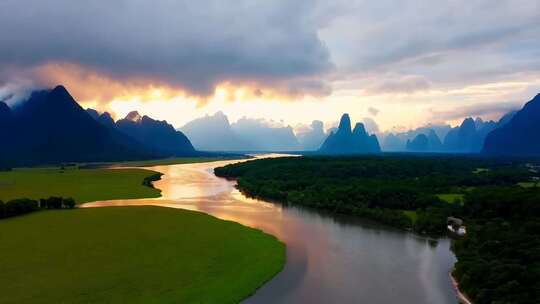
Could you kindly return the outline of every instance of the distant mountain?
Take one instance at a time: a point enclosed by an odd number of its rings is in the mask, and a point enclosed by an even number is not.
[[[256,146],[239,138],[232,129],[227,116],[220,111],[211,116],[208,115],[194,120],[181,127],[180,130],[186,134],[197,149],[207,151],[242,151],[255,150]]]
[[[413,140],[408,140],[406,146],[407,151],[414,152],[441,152],[443,146],[439,138],[434,130],[430,129],[427,135],[422,133],[417,135]]]
[[[406,144],[408,141],[412,142],[418,135],[422,134],[426,135],[431,142],[431,147],[429,152],[440,152],[444,149],[436,142],[440,142],[442,137],[443,139],[451,129],[450,125],[442,124],[427,124],[427,125],[414,129],[403,132],[392,132],[384,134],[381,134],[382,141],[382,145],[381,147],[383,151],[399,152],[400,151],[407,151]]]
[[[495,129],[500,127],[506,123],[506,121],[511,113],[510,113],[502,117],[499,122],[489,121],[484,121],[480,118],[472,119],[474,118],[466,118],[459,127],[453,128],[447,135],[444,140],[443,149],[445,152],[458,153],[479,153],[483,146],[486,136]]]
[[[320,153],[327,154],[354,154],[377,153],[381,151],[376,135],[369,135],[366,131],[362,123],[357,123],[354,129],[351,132],[351,122],[348,114],[344,114],[341,118],[339,126],[336,132],[331,132],[329,136],[328,136],[319,150]]]
[[[424,134],[418,134],[412,141],[410,140],[407,141],[406,146],[407,151],[416,152],[428,152],[430,149],[428,137]]]
[[[487,135],[482,151],[482,153],[490,155],[504,155],[527,156],[540,156],[540,94],[538,94],[521,109],[510,118],[507,123],[499,128],[492,131]]]
[[[382,148],[384,151],[388,151],[393,152],[403,151],[406,149],[406,145],[401,138],[397,135],[393,133],[390,133],[383,137],[384,138],[382,142]]]
[[[435,131],[436,130],[430,129],[427,135],[429,147],[430,152],[438,152],[442,151],[443,145],[439,137]]]
[[[169,156],[182,156],[195,155],[197,153],[189,140],[182,132],[175,130],[173,126],[164,121],[155,120],[145,115],[141,117],[137,111],[132,111],[123,119],[117,121],[116,126],[118,130],[143,144],[156,154],[163,154]],[[106,125],[110,124],[110,115],[104,114],[98,117],[102,125]]]
[[[62,85],[53,89],[33,92],[27,100],[22,102],[12,109],[11,114],[12,118],[8,127],[10,134],[9,144],[5,145],[5,157],[18,164],[28,164],[85,161],[106,161],[150,158],[154,156],[143,146],[123,135],[107,128],[98,123],[84,110],[83,110]],[[6,107],[2,106],[1,115],[6,116]]]
[[[231,125],[232,130],[238,137],[242,141],[250,143],[259,151],[292,151],[301,149],[300,145],[291,127],[290,126],[282,127],[270,126],[266,121],[259,119],[253,119],[244,117]]]
[[[286,127],[272,126],[266,121],[258,119],[242,118],[234,123],[230,124],[226,115],[221,112],[218,112],[211,116],[208,115],[194,120],[188,123],[179,129],[184,132],[190,138],[197,149],[209,151],[286,151],[299,150],[301,147],[291,127]]]
[[[298,133],[297,136],[299,142],[302,150],[308,151],[312,151],[317,150],[320,148],[327,136],[324,131],[324,126],[323,122],[318,120],[314,120],[311,124],[309,129]]]

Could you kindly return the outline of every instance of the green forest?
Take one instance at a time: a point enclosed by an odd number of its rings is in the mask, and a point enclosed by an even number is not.
[[[468,232],[466,237],[457,239],[453,246],[458,259],[454,273],[466,294],[476,303],[535,303],[540,296],[540,188],[520,186],[536,178],[535,166],[522,160],[484,159],[472,156],[435,156],[425,157],[397,155],[393,156],[379,156],[349,157],[297,157],[265,159],[235,164],[215,169],[216,175],[231,179],[237,179],[239,189],[247,195],[279,202],[288,205],[298,205],[334,213],[353,215],[374,220],[392,226],[434,236],[447,234],[446,218],[452,216],[464,219]]]

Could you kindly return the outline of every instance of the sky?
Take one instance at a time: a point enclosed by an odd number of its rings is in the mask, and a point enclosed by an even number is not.
[[[133,110],[168,121],[178,128],[195,118],[221,111],[233,122],[243,117],[262,118],[270,124],[290,125],[298,129],[310,125],[313,120],[324,120],[326,128],[334,126],[342,113],[349,113],[353,121],[372,121],[380,131],[409,129],[431,123],[448,123],[456,126],[467,115],[496,119],[506,112],[519,108],[540,91],[540,0],[401,1],[335,0],[237,1],[107,0],[82,1],[60,0],[1,0],[0,5],[0,99],[12,104],[23,98],[30,90],[64,84],[82,106],[109,112],[118,119]]]

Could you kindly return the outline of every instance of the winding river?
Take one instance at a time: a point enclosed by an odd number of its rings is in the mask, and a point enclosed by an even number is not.
[[[157,199],[118,200],[87,203],[83,207],[131,205],[156,205],[201,211],[223,219],[235,221],[244,225],[260,229],[279,238],[287,244],[287,261],[284,270],[244,302],[249,303],[366,303],[456,304],[457,300],[448,274],[456,259],[449,249],[451,242],[447,239],[431,240],[409,233],[353,218],[324,214],[301,208],[283,206],[245,197],[234,187],[236,183],[216,177],[213,173],[213,168],[240,161],[239,160],[160,166],[148,168],[165,174],[161,180],[154,183],[155,187],[162,190],[162,197]],[[267,155],[259,157],[271,157],[277,155]]]

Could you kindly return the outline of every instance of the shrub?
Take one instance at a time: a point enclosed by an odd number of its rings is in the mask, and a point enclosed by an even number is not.
[[[72,209],[74,208],[76,204],[74,199],[72,198],[64,198],[62,202],[63,207],[68,209]]]
[[[39,208],[38,202],[34,200],[24,198],[22,199],[17,199],[9,201],[4,205],[4,217],[10,217],[24,214],[32,212],[38,210]]]

